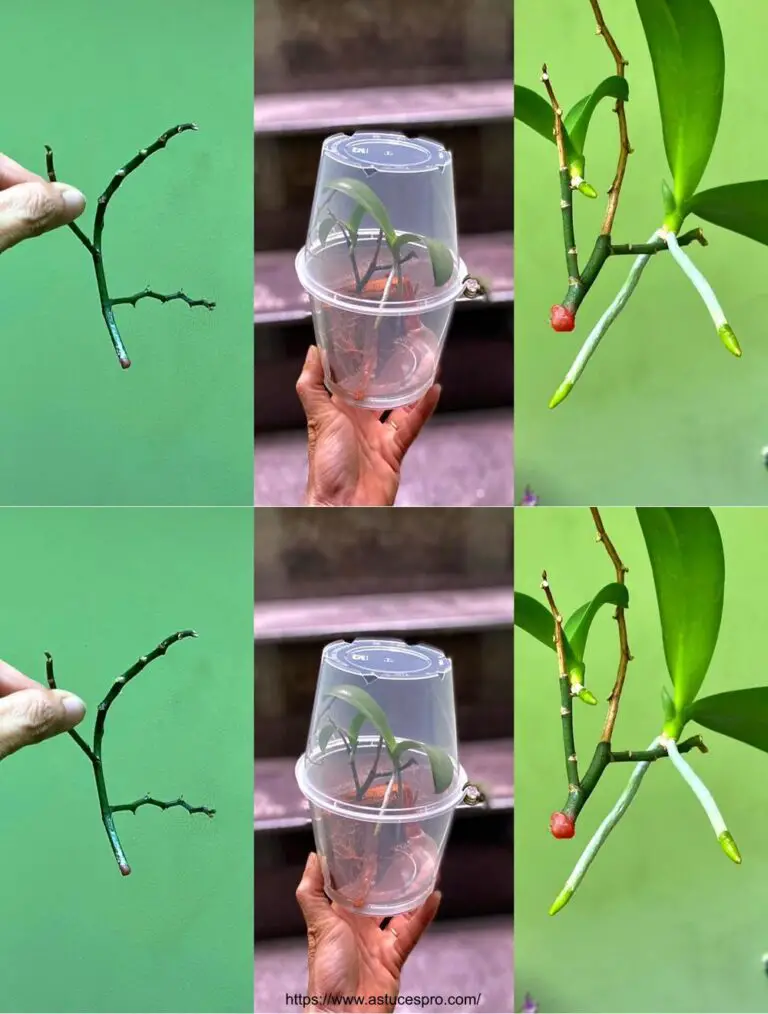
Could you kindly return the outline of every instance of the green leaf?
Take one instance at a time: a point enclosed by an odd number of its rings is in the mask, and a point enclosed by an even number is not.
[[[348,230],[350,235],[350,239],[353,247],[356,246],[360,226],[365,213],[365,209],[361,204],[357,204],[354,209],[347,225]]]
[[[710,0],[635,0],[649,47],[656,83],[666,155],[673,177],[674,194],[679,208],[694,194],[709,160],[718,129],[722,110],[725,60],[722,34],[718,18]]]
[[[556,652],[554,620],[549,609],[536,599],[524,593],[516,592],[514,596],[515,606],[514,625],[526,631],[546,646]],[[564,645],[567,665],[569,674],[578,663],[564,630]]]
[[[320,731],[318,735],[318,743],[321,752],[324,752],[334,731],[334,727],[331,723],[327,723]]]
[[[356,749],[357,745],[358,737],[365,720],[365,716],[359,712],[353,718],[351,722],[347,733],[349,741],[353,751]]]
[[[450,756],[441,748],[413,740],[403,740],[398,742],[393,754],[393,762],[398,765],[401,755],[408,750],[420,751],[426,754],[429,760],[435,791],[438,795],[449,788],[453,781],[454,773],[454,766]]]
[[[415,243],[426,247],[430,257],[435,285],[439,287],[443,285],[452,277],[454,269],[454,261],[452,253],[447,246],[440,241],[421,235],[413,233],[402,233],[397,236],[392,253],[397,257],[402,247],[408,243]]]
[[[528,126],[550,142],[555,143],[554,126],[554,115],[552,107],[549,102],[536,92],[524,86],[514,85],[514,115],[515,119]]]
[[[759,180],[718,187],[698,193],[688,203],[687,210],[714,224],[762,243],[768,246],[768,180]]]
[[[324,219],[319,224],[317,228],[318,238],[321,245],[325,245],[329,234],[336,223],[335,219],[330,215]]]
[[[381,707],[368,692],[359,687],[352,685],[339,685],[328,691],[328,696],[343,701],[356,709],[363,718],[369,721],[383,739],[390,753],[393,754],[396,747],[396,741],[391,729],[386,715]],[[357,729],[357,735],[362,725],[362,721]]]
[[[351,178],[339,178],[327,184],[327,189],[341,193],[349,197],[353,200],[370,215],[383,232],[389,246],[392,249],[397,238],[385,206],[376,193],[366,184],[359,180]],[[355,238],[362,218],[361,214],[355,230]]]
[[[692,719],[707,728],[762,750],[768,753],[768,687],[753,688],[721,693],[698,700],[687,710],[686,717]]]
[[[528,126],[550,142],[556,145],[554,113],[552,107],[549,102],[536,92],[524,86],[516,85],[514,113],[515,119]],[[575,147],[564,124],[563,125],[563,135],[566,157],[569,164],[573,162],[580,154]]]
[[[578,661],[582,662],[591,625],[601,606],[608,604],[627,608],[629,603],[629,596],[626,586],[617,582],[613,582],[604,586],[591,601],[587,602],[574,612],[566,622],[564,628],[571,650]]]
[[[564,120],[564,124],[574,150],[579,154],[583,154],[589,125],[593,114],[598,105],[603,98],[610,97],[627,101],[629,97],[629,89],[627,79],[614,75],[603,80],[594,91],[583,98],[569,111]],[[552,113],[550,109],[550,120],[552,120]]]
[[[694,701],[705,677],[716,645],[722,616],[725,571],[722,542],[715,516],[709,508],[638,508],[637,513],[651,562],[660,616],[666,663],[674,688],[674,703],[678,715]]]

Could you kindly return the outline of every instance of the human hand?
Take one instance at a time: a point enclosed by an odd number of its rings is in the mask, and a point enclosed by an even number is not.
[[[324,892],[323,877],[320,861],[315,853],[311,853],[296,893],[307,927],[308,943],[308,993],[319,1000],[311,1010],[370,1011],[369,997],[396,997],[399,991],[400,977],[404,963],[437,913],[441,899],[440,891],[434,891],[419,909],[392,918],[385,930],[381,928],[382,919],[354,914],[329,901]],[[362,1005],[339,1005],[322,1006],[329,996],[360,997]],[[395,1005],[377,1005],[376,1010],[392,1012]]]
[[[441,393],[441,386],[435,383],[417,403],[393,410],[385,423],[380,420],[383,413],[352,407],[328,392],[324,385],[322,362],[317,346],[311,345],[302,372],[297,383],[297,391],[307,418],[308,438],[308,482],[305,502],[311,506],[392,506],[399,487],[401,465],[405,454],[435,410]]]
[[[83,720],[86,710],[85,705],[81,699],[66,691],[45,689],[35,681],[27,677],[6,663],[0,661],[0,761],[24,746],[36,743],[71,729]]]
[[[26,169],[5,155],[0,154],[0,254],[25,239],[36,236],[71,222],[81,215],[85,207],[85,198],[80,191],[64,183],[50,183]]]

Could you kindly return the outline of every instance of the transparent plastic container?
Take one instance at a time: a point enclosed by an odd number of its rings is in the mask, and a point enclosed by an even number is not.
[[[451,661],[440,650],[426,645],[409,645],[402,641],[357,639],[351,642],[338,641],[324,647],[306,751],[296,764],[296,779],[310,806],[316,848],[321,861],[327,894],[342,906],[360,914],[383,917],[415,909],[432,893],[456,806],[463,800],[466,776],[458,761]]]
[[[455,200],[451,153],[436,141],[393,133],[358,132],[352,135],[336,134],[323,143],[307,240],[295,261],[298,278],[309,295],[316,339],[322,354],[327,388],[350,404],[378,411],[416,402],[433,384],[456,298],[462,293],[467,271],[458,254]]]

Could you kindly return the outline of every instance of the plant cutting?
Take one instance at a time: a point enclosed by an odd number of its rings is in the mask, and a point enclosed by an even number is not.
[[[120,365],[124,370],[131,366],[113,311],[116,306],[129,304],[135,308],[141,299],[153,299],[162,303],[179,300],[191,307],[204,307],[212,311],[216,303],[203,299],[192,299],[181,290],[170,294],[164,294],[147,287],[134,295],[122,297],[111,297],[105,271],[103,252],[103,236],[106,210],[110,200],[125,179],[152,155],[165,148],[169,140],[182,133],[199,129],[195,123],[185,123],[173,127],[166,131],[149,146],[140,150],[135,156],[117,171],[97,202],[92,237],[87,236],[77,223],[70,223],[68,227],[77,237],[90,254],[96,279],[102,315]],[[52,183],[57,181],[52,148],[46,145],[46,162],[48,178]]]
[[[690,215],[768,245],[768,180],[733,183],[704,190],[700,187],[720,126],[725,76],[725,49],[719,19],[710,0],[635,0],[653,66],[665,152],[672,182],[662,179],[659,218],[646,242],[616,243],[612,237],[631,149],[627,113],[631,96],[626,74],[627,61],[606,24],[599,0],[589,0],[598,30],[613,60],[615,71],[564,113],[546,64],[540,77],[545,94],[520,86],[516,87],[516,118],[556,145],[558,163],[560,203],[568,280],[565,298],[551,308],[550,323],[555,331],[573,331],[578,311],[604,267],[617,256],[635,258],[625,281],[584,342],[566,376],[549,401],[553,409],[569,395],[601,341],[631,298],[649,261],[658,253],[668,252],[700,296],[723,344],[733,356],[741,357],[741,347],[711,284],[684,249],[692,244],[708,245],[701,228],[682,230]],[[579,259],[573,203],[577,192],[594,200],[596,189],[587,182],[585,148],[591,122],[606,98],[613,98],[618,127],[618,155],[601,228],[584,265]]]
[[[106,718],[110,708],[127,684],[156,659],[164,655],[171,646],[184,639],[198,636],[194,630],[183,630],[170,635],[149,653],[140,657],[137,662],[115,679],[107,694],[98,706],[91,745],[75,730],[69,730],[68,734],[88,758],[92,766],[100,808],[101,819],[121,874],[127,877],[131,872],[115,825],[114,814],[130,810],[134,815],[141,806],[153,806],[163,810],[178,807],[185,809],[189,814],[201,813],[213,818],[216,811],[206,806],[192,806],[181,797],[168,801],[164,801],[147,794],[130,803],[116,805],[110,802],[105,778],[103,758],[103,743]],[[46,652],[46,672],[48,685],[52,689],[57,689],[52,656]]]
[[[474,804],[484,801],[476,786],[470,786],[458,764],[450,663],[437,649],[395,641],[336,642],[325,648],[307,748],[297,765],[297,780],[310,804],[317,849],[322,861],[328,893],[339,903],[362,914],[391,915],[417,907],[433,889],[455,807],[463,800]],[[437,742],[402,734],[406,728],[430,727]],[[389,700],[389,714],[381,703]]]
[[[458,256],[450,153],[436,142],[393,134],[358,133],[352,136],[335,135],[324,142],[306,245],[296,258],[297,273],[310,298],[317,341],[322,353],[328,387],[353,405],[377,409],[392,408],[415,401],[432,384],[455,300],[463,293],[472,299],[486,294],[483,284],[468,275]]]
[[[544,601],[520,592],[515,594],[515,624],[556,653],[559,681],[560,715],[567,782],[565,806],[551,815],[550,830],[555,838],[574,838],[578,818],[604,774],[616,763],[634,764],[628,784],[591,838],[550,909],[551,916],[560,911],[572,897],[598,853],[634,799],[652,763],[667,758],[699,802],[724,854],[736,864],[742,861],[731,830],[702,778],[684,756],[692,751],[708,752],[700,734],[683,739],[684,728],[691,722],[768,752],[768,686],[746,688],[703,697],[700,692],[714,653],[720,629],[725,587],[725,565],[722,541],[716,520],[710,508],[637,508],[637,514],[652,568],[665,658],[672,689],[662,688],[660,727],[646,749],[616,750],[612,742],[630,660],[627,615],[630,604],[626,566],[606,531],[598,508],[590,508],[599,542],[604,546],[615,576],[564,621],[545,571],[541,583]],[[593,694],[585,694],[586,674],[585,654],[591,629],[605,605],[614,606],[618,635],[618,664],[602,731],[586,771],[579,769],[573,708],[577,699],[596,704]]]

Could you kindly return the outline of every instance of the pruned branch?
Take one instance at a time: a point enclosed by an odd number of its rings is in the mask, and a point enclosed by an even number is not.
[[[202,813],[212,817],[216,811],[206,806],[191,806],[179,796],[176,800],[165,802],[146,795],[133,803],[117,805],[110,804],[104,773],[102,753],[106,716],[111,707],[126,685],[156,659],[164,655],[171,646],[181,640],[198,635],[192,630],[184,630],[175,633],[166,638],[149,653],[140,657],[134,664],[115,680],[104,698],[98,706],[93,735],[93,745],[89,746],[78,732],[70,729],[69,734],[89,759],[92,765],[100,807],[102,822],[121,873],[126,876],[132,872],[121,844],[113,818],[115,813],[128,810],[134,813],[142,805],[152,805],[164,810],[174,807],[181,807],[191,814]],[[50,689],[57,689],[52,656],[46,652],[46,674]]]
[[[559,664],[560,709],[566,771],[568,782],[568,801],[577,799],[580,791],[580,783],[575,742],[570,685],[566,661],[562,623],[562,617],[556,606],[545,570],[542,574],[541,586],[544,591],[553,617],[555,634],[555,645]]]
[[[111,299],[105,272],[102,245],[106,209],[112,197],[127,177],[137,169],[152,155],[165,148],[170,139],[184,132],[198,129],[194,123],[183,123],[167,130],[149,146],[143,149],[116,172],[108,185],[98,199],[95,216],[92,239],[88,237],[76,223],[70,223],[69,227],[88,251],[92,258],[103,318],[121,367],[126,370],[131,364],[115,319],[113,308],[117,305],[129,303],[135,307],[140,298],[152,298],[164,302],[177,299],[183,300],[191,307],[202,306],[212,310],[216,304],[207,300],[191,300],[182,291],[166,296],[148,289],[134,296]],[[47,176],[52,183],[57,181],[52,148],[45,145]]]
[[[608,193],[608,202],[601,230],[601,235],[610,236],[612,231],[626,169],[628,157],[632,152],[628,135],[625,105],[623,99],[617,99],[615,107],[619,126],[619,152],[616,173]],[[603,37],[616,65],[616,76],[625,78],[625,69],[628,64],[607,27],[601,10],[599,0],[589,0],[597,23],[597,34]]]

